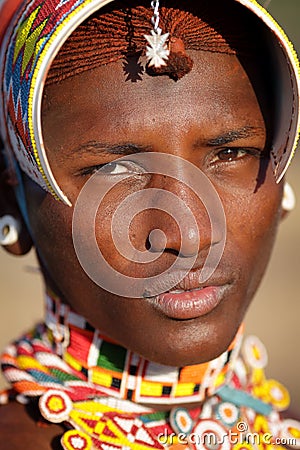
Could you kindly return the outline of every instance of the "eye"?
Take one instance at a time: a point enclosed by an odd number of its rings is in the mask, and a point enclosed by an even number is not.
[[[114,175],[125,175],[130,174],[135,175],[144,173],[144,169],[133,161],[129,161],[125,160],[126,161],[113,161],[106,164],[96,165],[80,170],[80,175],[85,176],[94,174],[98,172],[99,175],[105,175],[109,176]]]
[[[218,151],[213,158],[212,163],[223,162],[232,162],[243,158],[247,156],[253,156],[257,158],[261,158],[263,154],[264,153],[260,150],[255,148],[244,148],[235,147],[231,148],[224,148]]]
[[[103,166],[101,172],[106,173],[112,175],[117,175],[131,173],[132,171],[130,167],[127,166],[129,165],[124,163],[118,162],[112,162]]]

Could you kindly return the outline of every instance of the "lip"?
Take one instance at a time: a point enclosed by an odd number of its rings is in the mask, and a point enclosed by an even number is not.
[[[224,285],[220,286],[210,286],[194,289],[187,291],[172,291],[161,294],[151,299],[146,299],[151,301],[155,308],[169,318],[181,320],[195,319],[206,315],[213,311],[220,303],[228,286],[229,285]]]

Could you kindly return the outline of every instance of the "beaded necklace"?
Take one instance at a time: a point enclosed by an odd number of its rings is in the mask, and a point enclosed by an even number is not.
[[[66,431],[60,441],[64,450],[125,449],[141,450],[162,449],[183,450],[187,448],[217,450],[271,448],[287,444],[300,449],[300,423],[293,420],[282,420],[279,413],[289,406],[289,394],[283,386],[274,380],[267,380],[263,370],[267,363],[267,353],[262,343],[255,337],[251,336],[244,340],[242,347],[242,330],[239,331],[234,341],[225,353],[209,363],[179,368],[168,367],[150,362],[104,337],[81,317],[48,293],[46,297],[46,321],[7,348],[1,359],[3,373],[12,386],[18,400],[26,402],[39,397],[39,411],[48,422],[66,424]],[[158,411],[153,405],[168,405],[167,411]],[[8,401],[8,393],[1,395],[2,404]]]

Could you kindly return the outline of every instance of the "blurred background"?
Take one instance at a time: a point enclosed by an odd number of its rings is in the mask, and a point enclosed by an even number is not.
[[[279,380],[289,389],[292,399],[292,409],[300,418],[300,294],[297,285],[300,278],[300,152],[295,158],[286,178],[293,187],[299,200],[296,210],[282,223],[277,241],[268,270],[258,293],[248,313],[246,321],[246,334],[256,334],[266,345],[269,355],[269,362],[267,370],[267,377]],[[0,249],[0,349],[43,317],[43,288],[36,261],[33,253],[21,258],[12,257]],[[266,1],[260,0],[261,5],[266,5],[273,16],[277,19],[291,39],[300,55],[300,0],[276,0]],[[0,377],[0,389],[5,386],[5,381]]]

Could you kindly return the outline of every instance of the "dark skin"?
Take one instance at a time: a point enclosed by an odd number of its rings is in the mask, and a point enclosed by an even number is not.
[[[37,416],[37,407],[34,408],[29,406],[25,407],[22,405],[14,402],[6,406],[1,407],[0,422],[0,430],[1,434],[0,449],[3,450],[8,448],[11,450],[19,450],[23,448],[30,450],[40,449],[43,450],[61,450],[60,438],[63,433],[63,429],[58,425],[51,424],[51,426],[41,421],[41,418]]]
[[[237,57],[203,52],[191,52],[194,62],[193,71],[176,83],[168,78],[145,75],[141,83],[126,83],[121,63],[116,63],[87,72],[46,89],[43,107],[43,130],[49,161],[60,186],[74,205],[81,189],[96,168],[112,161],[121,155],[97,147],[97,151],[91,151],[90,142],[113,145],[130,143],[146,151],[166,153],[179,156],[200,168],[213,184],[222,201],[227,221],[227,241],[220,264],[206,285],[225,285],[226,289],[219,305],[208,314],[191,320],[174,320],[156,310],[152,303],[139,299],[124,299],[105,291],[90,280],[81,267],[74,252],[71,232],[73,208],[57,201],[25,176],[24,180],[31,231],[47,285],[106,335],[148,359],[161,363],[176,366],[199,363],[213,359],[226,350],[240,325],[267,266],[279,222],[283,215],[281,208],[282,184],[276,184],[266,152],[266,127],[257,97],[246,73]],[[190,277],[198,275],[211,242],[208,219],[202,204],[184,184],[159,176],[147,177],[138,184],[134,178],[118,185],[101,206],[96,227],[98,244],[113,266],[133,277],[137,268],[115,252],[109,234],[111,218],[119,202],[130,192],[149,187],[157,187],[168,190],[181,198],[192,210],[201,233],[201,243]],[[17,448],[21,441],[25,449],[41,449],[58,448],[56,437],[60,432],[60,427],[52,425],[46,430],[38,428],[22,406],[12,404],[3,408],[0,417],[0,429],[4,436],[3,443],[15,439],[10,448]],[[149,277],[166,269],[179,256],[180,236],[171,219],[159,210],[151,213],[146,211],[136,218],[131,229],[131,239],[137,249],[145,249],[150,230],[161,227],[167,236],[167,249],[158,261],[141,270],[143,276]],[[16,203],[12,201],[14,178],[2,172],[1,215],[8,212],[20,218]],[[13,253],[23,253],[30,248],[30,238],[24,226],[20,242],[6,249]],[[6,424],[20,423],[20,431],[16,436]],[[87,149],[79,155],[78,148],[83,146]],[[35,443],[29,443],[34,432]]]

